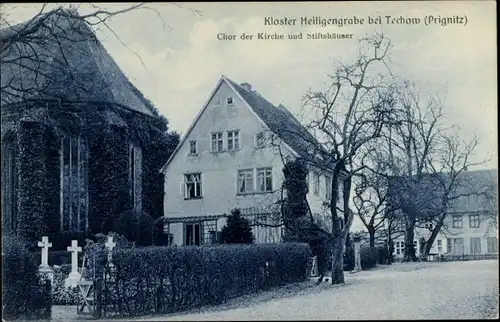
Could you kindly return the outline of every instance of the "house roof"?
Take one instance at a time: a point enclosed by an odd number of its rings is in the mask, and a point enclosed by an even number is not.
[[[317,155],[322,146],[316,139],[297,119],[286,107],[281,104],[275,106],[255,91],[246,89],[235,82],[227,78],[228,81],[235,89],[245,101],[268,127],[273,132],[297,153],[299,156],[307,161],[313,161],[317,163],[319,161]]]
[[[21,41],[15,40],[7,53],[2,53],[2,71],[1,75],[2,97],[1,103],[2,107],[15,103],[31,100],[57,100],[81,102],[93,102],[117,104],[124,108],[150,116],[154,115],[149,104],[136,87],[131,83],[96,37],[94,31],[84,22],[73,17],[78,12],[72,11],[70,15],[64,10],[55,10],[20,24],[0,30],[0,39],[4,40],[11,37],[21,30],[30,27],[45,17],[44,27],[36,28],[35,32]],[[22,56],[32,56],[28,59],[18,58]]]
[[[307,161],[319,164],[324,161],[320,159],[317,155],[322,146],[314,137],[295,117],[287,108],[280,104],[276,106],[271,103],[255,91],[243,87],[226,76],[222,75],[219,81],[204,106],[188,129],[184,137],[165,164],[160,170],[160,172],[164,171],[177,152],[203,112],[206,108],[222,82],[226,82],[249,107],[264,124],[273,132],[294,152],[300,157]]]
[[[482,170],[464,171],[459,174],[451,191],[448,207],[448,213],[458,213],[489,212],[494,211],[497,207],[498,169],[490,169],[488,170]],[[390,181],[390,192],[391,198],[395,203],[411,201],[420,207],[424,207],[429,210],[436,209],[440,209],[442,193],[443,192],[441,184],[449,180],[448,173],[440,174],[427,174],[421,182],[412,182],[413,187],[410,187],[410,195],[406,195],[409,181],[401,177],[393,177]]]

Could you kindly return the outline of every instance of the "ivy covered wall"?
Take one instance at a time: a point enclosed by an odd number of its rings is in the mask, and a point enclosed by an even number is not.
[[[158,171],[179,143],[179,134],[169,132],[167,120],[158,113],[151,104],[155,117],[148,116],[103,104],[64,104],[52,102],[45,104],[45,117],[29,118],[30,111],[17,114],[15,127],[18,149],[16,160],[18,176],[18,196],[17,233],[34,243],[44,234],[48,234],[55,243],[67,244],[72,239],[78,239],[82,245],[84,238],[100,232],[105,233],[112,229],[114,219],[120,214],[132,208],[132,198],[129,193],[129,143],[133,142],[141,147],[143,157],[142,166],[142,197],[143,211],[156,219],[163,214],[163,177]],[[80,135],[87,141],[89,154],[88,163],[88,212],[89,230],[74,234],[60,232],[60,196],[61,178],[60,159],[61,139],[65,134]]]

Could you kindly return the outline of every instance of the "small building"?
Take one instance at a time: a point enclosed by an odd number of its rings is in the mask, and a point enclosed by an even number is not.
[[[473,257],[478,254],[498,254],[498,221],[497,198],[497,180],[498,172],[495,168],[491,170],[465,171],[458,175],[461,185],[453,195],[457,196],[450,203],[448,212],[443,222],[443,226],[436,237],[431,249],[430,254]],[[421,239],[427,240],[437,224],[434,220],[417,222],[415,230],[414,241],[417,256],[421,254]],[[396,258],[404,258],[404,236],[401,237],[394,239],[394,254]]]

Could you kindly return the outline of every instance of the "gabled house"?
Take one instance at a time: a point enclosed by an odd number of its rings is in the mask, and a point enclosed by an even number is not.
[[[231,209],[239,208],[244,216],[248,218],[253,226],[253,232],[258,243],[281,242],[283,227],[279,227],[280,219],[279,201],[282,196],[283,166],[286,158],[301,158],[313,164],[320,164],[322,158],[316,151],[320,145],[306,128],[282,105],[275,106],[259,94],[247,83],[238,84],[226,77],[222,76],[176,149],[160,171],[165,175],[164,216],[166,233],[170,234],[171,244],[184,245],[215,243],[218,241],[218,233],[225,224],[225,214],[229,214]],[[330,191],[331,179],[327,171],[310,166],[308,199],[311,211],[316,218],[326,225],[330,222],[321,216],[326,213],[324,203]]]
[[[465,171],[459,174],[449,202],[447,214],[440,230],[432,246],[430,253],[434,254],[474,256],[476,254],[498,254],[498,198],[497,194],[498,184],[498,172],[495,168],[490,170]],[[432,219],[419,221],[415,228],[414,243],[417,257],[420,253],[421,245],[421,238],[428,239],[436,224],[434,220]],[[421,188],[420,190],[425,191],[425,198],[412,198],[415,199],[422,199],[426,206],[427,211],[431,211],[439,206],[440,195],[433,183],[432,186],[433,196],[428,193],[429,189]],[[404,258],[404,236],[401,237],[394,239],[394,254],[396,258]]]

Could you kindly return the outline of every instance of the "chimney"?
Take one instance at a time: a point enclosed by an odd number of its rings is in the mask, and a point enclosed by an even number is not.
[[[242,83],[239,85],[244,89],[248,91],[252,91],[252,87],[251,84],[250,84],[246,82]]]

